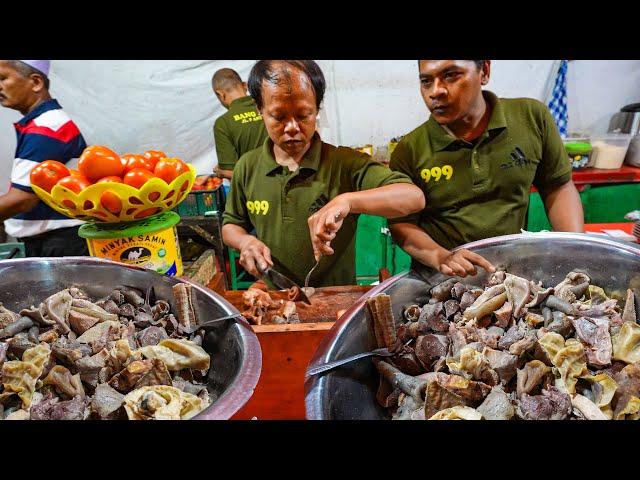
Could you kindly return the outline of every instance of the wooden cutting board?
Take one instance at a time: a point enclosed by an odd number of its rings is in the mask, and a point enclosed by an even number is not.
[[[296,301],[296,306],[301,322],[297,324],[271,325],[252,325],[261,345],[262,353],[262,369],[260,379],[252,396],[245,406],[231,418],[246,420],[254,418],[289,420],[305,418],[305,402],[304,381],[307,366],[319,344],[337,319],[337,313],[350,307],[366,292],[372,288],[371,286],[341,286],[318,288],[311,298],[312,306]],[[240,311],[244,310],[241,291],[227,291],[221,294]],[[268,291],[273,299],[286,299],[286,291]]]
[[[255,332],[303,331],[314,330],[329,330],[337,318],[338,312],[348,309],[366,292],[373,286],[337,286],[316,288],[314,295],[310,298],[312,305],[301,302],[296,302],[297,310],[301,323],[297,324],[274,325],[252,325]],[[246,310],[242,298],[243,291],[226,291],[222,295],[240,311]],[[269,291],[270,296],[275,300],[287,300],[287,293],[283,291]]]

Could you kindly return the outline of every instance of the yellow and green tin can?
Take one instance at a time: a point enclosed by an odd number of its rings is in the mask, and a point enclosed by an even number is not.
[[[170,276],[179,276],[183,274],[183,269],[176,227],[180,220],[180,216],[174,212],[169,211],[135,222],[92,224],[88,223],[81,226],[79,230],[79,235],[87,240],[90,255],[115,261],[130,265],[140,266]]]

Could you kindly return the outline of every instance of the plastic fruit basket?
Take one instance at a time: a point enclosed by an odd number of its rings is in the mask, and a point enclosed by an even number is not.
[[[139,189],[120,183],[104,183],[94,184],[84,189],[78,194],[60,185],[55,185],[50,193],[32,184],[32,188],[42,201],[58,212],[66,216],[86,221],[111,223],[118,222],[135,221],[162,212],[172,210],[186,198],[192,187],[196,177],[195,167],[188,163],[189,171],[177,177],[168,185],[162,180],[158,178],[151,179]],[[107,191],[114,193],[120,200],[123,206],[118,213],[112,213],[103,206],[100,201],[102,194]]]
[[[212,190],[192,190],[186,198],[175,210],[181,217],[187,217],[204,216],[217,212],[221,212],[225,203],[224,190],[221,184],[220,186]]]

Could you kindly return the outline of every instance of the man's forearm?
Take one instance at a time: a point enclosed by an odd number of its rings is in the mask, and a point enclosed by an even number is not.
[[[390,231],[395,242],[412,257],[423,264],[437,269],[443,258],[446,258],[451,252],[441,246],[436,242],[421,228],[416,225],[408,223],[389,224]]]
[[[396,218],[406,216],[424,209],[425,203],[424,195],[420,189],[414,185],[406,183],[398,183],[377,188],[355,192],[351,192],[347,193],[351,207],[351,213],[365,214],[382,216],[388,218]]]
[[[584,217],[583,208],[579,194],[573,182],[569,181],[563,185],[554,189],[544,193],[543,198],[546,211],[553,230],[564,232],[576,232],[580,233],[584,232]]]
[[[242,227],[238,225],[232,224],[227,224],[223,226],[222,231],[223,242],[230,247],[236,250],[240,251],[245,241],[251,238],[251,235]]]
[[[38,204],[39,200],[35,194],[32,194],[11,188],[8,193],[0,196],[0,221],[3,221],[21,213],[27,212],[34,208]]]
[[[217,175],[222,178],[225,178],[231,180],[233,175],[233,170],[228,170],[222,169],[218,167],[216,171]]]

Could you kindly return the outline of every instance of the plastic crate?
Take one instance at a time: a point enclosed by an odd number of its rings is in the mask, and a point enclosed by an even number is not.
[[[199,190],[191,191],[187,196],[184,201],[179,204],[174,211],[182,217],[190,217],[210,215],[216,212],[220,213],[224,210],[225,198],[224,190],[221,186],[213,190]]]
[[[11,254],[12,256],[11,258],[25,258],[25,247],[24,243],[18,242],[11,243],[6,243],[0,244],[0,260],[8,259]]]

